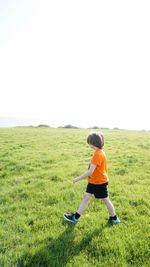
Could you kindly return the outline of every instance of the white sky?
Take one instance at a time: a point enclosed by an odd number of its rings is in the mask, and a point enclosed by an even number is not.
[[[98,0],[59,0],[0,0],[0,117],[34,118],[46,120],[52,126],[58,126],[68,124],[84,127],[92,126],[125,128],[132,129],[150,129],[150,106],[149,102],[150,76],[150,0],[120,0],[116,1]]]

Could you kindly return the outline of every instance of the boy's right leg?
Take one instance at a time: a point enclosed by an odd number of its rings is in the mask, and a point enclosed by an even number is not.
[[[107,198],[102,199],[108,210],[110,216],[115,216],[116,214],[114,207],[112,203],[113,202],[111,202],[109,197],[105,197]]]
[[[120,220],[116,214],[115,209],[110,199],[109,198],[109,197],[105,198],[104,197],[103,201],[107,208],[110,216],[109,221],[111,224],[116,224],[120,223]]]
[[[70,221],[68,222],[74,223],[74,224],[78,222],[80,216],[83,212],[85,209],[92,194],[86,192],[82,201],[79,207],[79,208],[75,214],[71,213],[72,214],[64,214],[64,216],[65,220]]]

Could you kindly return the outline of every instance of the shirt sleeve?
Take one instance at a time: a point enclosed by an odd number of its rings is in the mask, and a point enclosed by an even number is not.
[[[100,165],[102,161],[102,159],[101,155],[100,155],[96,153],[95,152],[92,158],[91,163],[96,165]]]

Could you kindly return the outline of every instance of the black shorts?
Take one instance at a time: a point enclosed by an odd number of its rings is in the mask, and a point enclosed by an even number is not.
[[[94,184],[88,183],[86,190],[87,193],[94,194],[95,198],[104,198],[108,197],[108,192],[107,187],[108,183],[102,184]]]

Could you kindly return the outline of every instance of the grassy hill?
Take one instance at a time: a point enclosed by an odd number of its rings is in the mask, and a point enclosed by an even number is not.
[[[86,138],[90,130],[80,129],[61,129],[22,127],[24,128],[14,128],[0,129],[0,238],[1,242],[0,249],[0,267],[10,267],[31,266],[38,267],[59,267],[63,266],[70,267],[92,267],[125,267],[129,266],[142,267],[148,267],[150,260],[150,195],[149,191],[150,185],[150,132],[111,130],[104,130],[105,142],[105,150],[108,160],[110,182],[109,189],[110,195],[122,223],[115,226],[108,226],[107,221],[108,217],[107,210],[100,201],[92,198],[84,214],[77,225],[71,225],[63,220],[63,212],[76,211],[82,199],[86,186],[86,180],[82,181],[75,185],[71,184],[74,177],[85,172],[93,152],[86,143]]]

